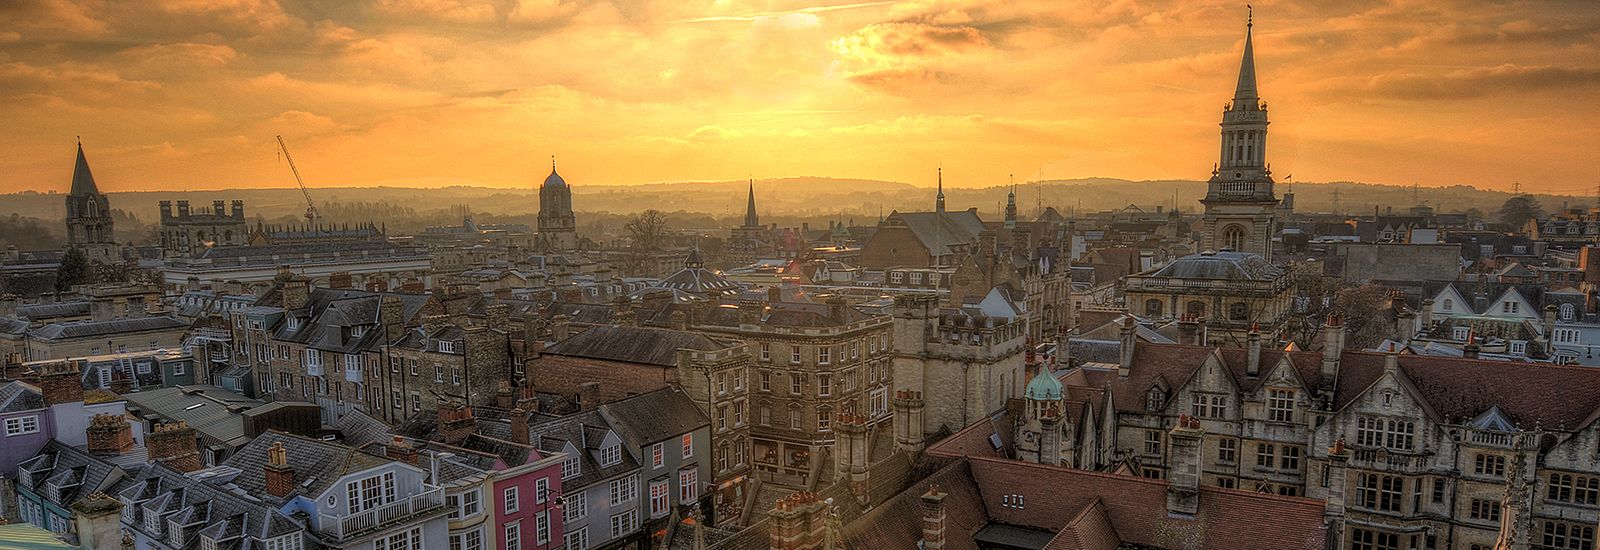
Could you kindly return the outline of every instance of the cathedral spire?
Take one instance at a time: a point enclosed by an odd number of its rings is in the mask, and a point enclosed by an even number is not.
[[[1235,110],[1242,106],[1253,109],[1259,97],[1256,84],[1256,75],[1252,41],[1253,27],[1253,8],[1247,7],[1247,28],[1247,32],[1235,95]]]
[[[756,204],[754,196],[753,183],[753,177],[749,184],[749,188],[746,212],[744,218],[744,227],[757,227],[760,225],[756,209]]]
[[[73,173],[70,194],[75,196],[98,195],[98,190],[84,154],[81,141],[77,145],[77,151],[76,162]]]

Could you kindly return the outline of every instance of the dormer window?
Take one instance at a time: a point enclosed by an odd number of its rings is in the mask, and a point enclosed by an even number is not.
[[[564,480],[573,478],[581,474],[581,462],[580,457],[576,454],[572,454],[563,460],[561,467],[561,471],[562,479]]]
[[[168,539],[171,544],[176,547],[181,547],[185,544],[184,539],[184,531],[183,526],[177,520],[169,521],[169,526]]]
[[[612,444],[606,446],[601,449],[599,462],[601,467],[609,467],[620,463],[620,444]]]
[[[201,536],[201,544],[200,546],[201,550],[216,550],[217,545],[215,540],[208,536]]]
[[[1153,388],[1148,391],[1146,405],[1147,411],[1158,411],[1162,409],[1165,401],[1164,392],[1158,388]]]
[[[300,323],[299,319],[295,317],[289,317],[287,320],[287,328],[291,331],[298,330]]]
[[[454,353],[456,350],[455,341],[439,340],[437,348],[440,353]]]

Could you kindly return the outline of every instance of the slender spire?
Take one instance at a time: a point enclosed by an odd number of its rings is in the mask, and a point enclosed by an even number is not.
[[[1015,229],[1017,221],[1016,186],[1013,174],[1011,181],[1011,189],[1008,195],[1007,204],[1004,214],[1004,224],[1007,229]]]
[[[99,193],[85,156],[80,140],[77,145],[76,160],[71,183],[70,194],[76,196],[97,195]]]
[[[760,225],[756,209],[756,205],[753,188],[753,177],[749,184],[749,188],[747,204],[747,208],[744,219],[744,228],[757,227]]]
[[[940,166],[937,171],[937,183],[936,212],[941,213],[945,212],[945,195],[942,186],[942,166]]]
[[[1253,24],[1253,9],[1247,5],[1247,32],[1235,96],[1235,109],[1242,107],[1254,109],[1256,101],[1259,97],[1256,84],[1256,75],[1252,44]]]

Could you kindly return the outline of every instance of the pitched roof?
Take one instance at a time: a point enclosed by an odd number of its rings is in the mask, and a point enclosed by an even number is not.
[[[669,387],[599,406],[601,413],[609,419],[612,427],[623,439],[636,448],[657,442],[668,440],[710,425],[709,419],[682,390],[676,387]]]
[[[239,446],[249,442],[243,411],[262,406],[266,403],[217,386],[197,385],[150,389],[125,394],[121,396],[142,412],[146,411],[174,421],[183,420],[207,438],[233,446]]]
[[[597,326],[579,333],[546,348],[543,353],[550,355],[578,357],[671,367],[677,365],[677,350],[686,348],[691,350],[708,351],[723,349],[737,345],[735,341],[714,339],[698,333],[654,328],[626,326]]]
[[[0,413],[7,413],[41,409],[45,407],[43,396],[39,389],[29,384],[19,381],[13,381],[0,387]]]
[[[81,142],[77,146],[77,154],[71,184],[70,195],[76,196],[95,195],[99,193],[83,151]]]
[[[52,323],[29,331],[29,337],[46,340],[56,340],[128,333],[187,329],[190,325],[172,316],[156,316],[154,317],[120,318],[116,319],[75,321]]]
[[[248,492],[265,500],[281,502],[296,496],[317,496],[346,474],[376,467],[394,461],[372,455],[347,446],[281,432],[274,431],[261,434],[226,460],[224,464],[241,470],[234,482]],[[280,441],[287,451],[288,463],[294,470],[295,490],[287,497],[276,497],[266,492],[265,467],[267,460],[267,449]]]
[[[953,254],[951,245],[963,245],[976,242],[980,233],[986,228],[983,222],[974,209],[964,211],[928,212],[897,212],[890,215],[905,224],[919,241],[935,256],[941,256]]]

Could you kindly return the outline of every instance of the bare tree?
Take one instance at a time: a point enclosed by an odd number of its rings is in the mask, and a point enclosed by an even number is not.
[[[651,252],[659,250],[664,243],[667,231],[667,220],[665,214],[658,210],[651,209],[641,212],[630,219],[624,226],[631,247],[640,252]]]

